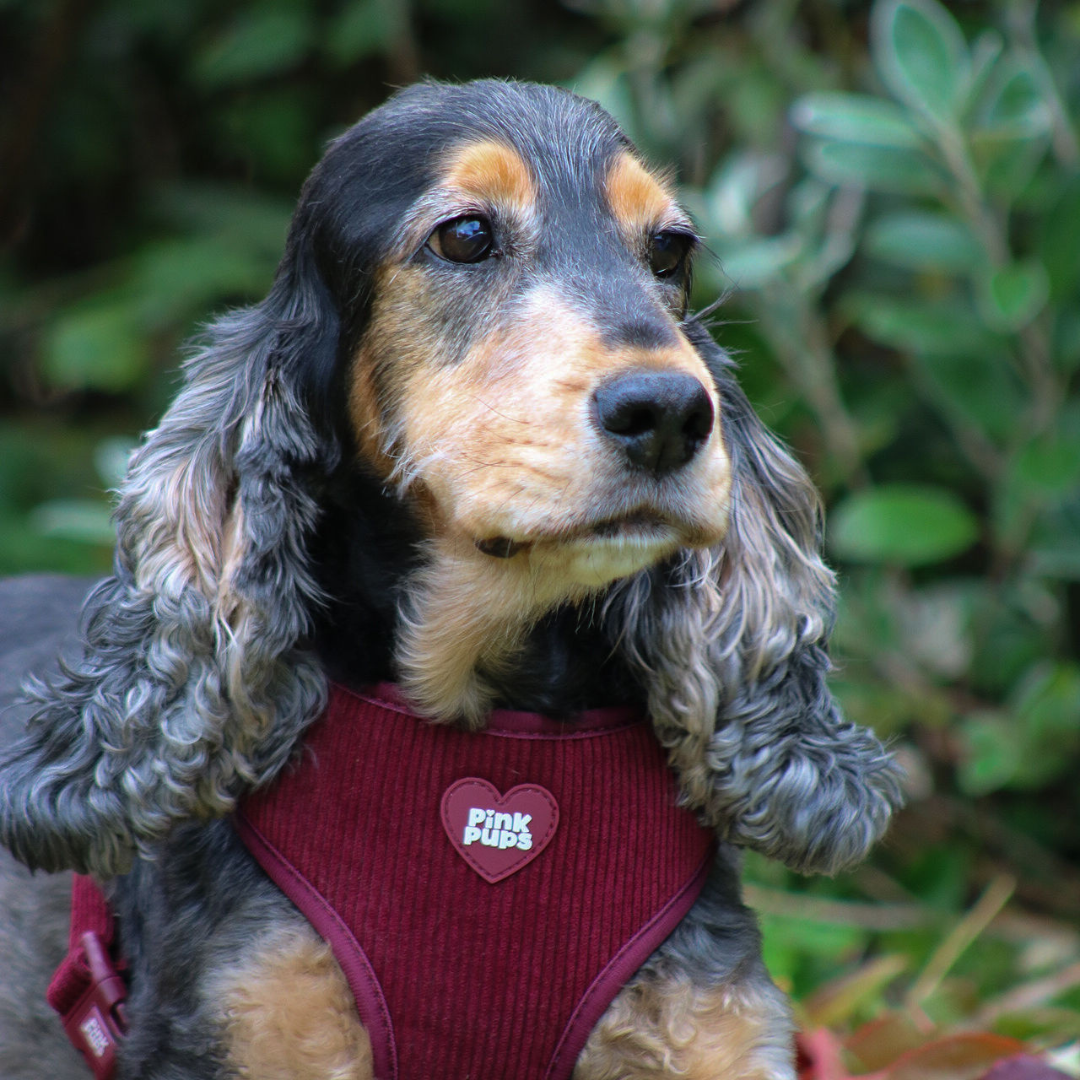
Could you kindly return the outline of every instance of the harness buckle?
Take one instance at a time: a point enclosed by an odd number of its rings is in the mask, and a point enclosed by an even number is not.
[[[97,932],[88,931],[81,936],[81,946],[90,977],[89,986],[63,1019],[66,1035],[85,1058],[97,1080],[112,1080],[116,1066],[117,1050],[127,1032],[127,1020],[124,1002],[127,996],[127,987],[111,960]]]

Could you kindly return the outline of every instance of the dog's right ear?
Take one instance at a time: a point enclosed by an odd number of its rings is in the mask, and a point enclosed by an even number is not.
[[[272,779],[288,759],[304,727],[320,710],[326,693],[320,667],[300,649],[318,591],[308,566],[307,543],[317,517],[317,484],[333,466],[337,450],[332,434],[312,421],[313,383],[325,382],[337,359],[340,316],[316,268],[303,227],[295,223],[273,289],[263,303],[222,317],[208,328],[203,346],[186,364],[186,382],[176,401],[132,457],[117,509],[118,546],[113,576],[94,589],[83,610],[83,658],[59,677],[30,688],[35,707],[25,740],[0,759],[0,839],[26,864],[51,870],[68,867],[106,877],[126,870],[136,849],[148,850],[182,819],[228,814],[241,791]]]

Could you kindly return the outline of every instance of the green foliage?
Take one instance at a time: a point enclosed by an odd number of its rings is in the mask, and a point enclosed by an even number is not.
[[[873,58],[882,80],[895,97],[934,125],[955,123],[963,111],[971,80],[971,59],[962,33],[948,11],[934,0],[885,0],[876,4],[873,13]]]
[[[892,484],[882,487],[856,491],[837,504],[832,515],[830,529],[831,549],[839,556],[853,562],[916,566],[945,561],[967,550],[977,537],[979,524],[969,510],[949,491],[924,485]]]
[[[314,19],[310,11],[298,6],[256,5],[243,10],[202,49],[195,56],[192,71],[196,84],[212,90],[231,85],[242,85],[292,70],[301,63],[308,53],[315,35]]]
[[[0,62],[12,118],[0,140],[0,223],[11,242],[0,266],[0,571],[108,568],[108,488],[131,444],[110,439],[146,428],[170,397],[178,344],[212,312],[261,297],[274,271],[293,199],[321,144],[398,86],[426,73],[455,79],[503,73],[562,82],[609,108],[650,158],[677,165],[684,195],[714,256],[698,262],[696,303],[730,290],[717,336],[740,354],[743,382],[763,414],[810,463],[829,504],[828,549],[841,574],[843,602],[834,641],[838,693],[852,718],[896,739],[908,764],[912,807],[870,869],[836,883],[800,882],[776,867],[750,860],[773,971],[804,997],[875,949],[906,958],[906,968],[869,968],[843,1018],[858,1019],[920,986],[918,1008],[942,1018],[972,1014],[971,995],[1003,995],[1011,981],[1048,977],[1080,956],[1076,934],[1010,931],[999,925],[935,982],[943,940],[1001,864],[1016,876],[1018,903],[1060,920],[1080,920],[1080,839],[1080,478],[1080,22],[1074,6],[1007,0],[945,5],[933,0],[763,0],[741,4],[693,0],[530,0],[503,6],[487,0],[242,0],[229,4],[118,0],[87,6],[8,0],[0,5]],[[1064,1036],[1068,986],[1029,1011],[1001,1008],[1001,1029]],[[889,900],[896,926],[860,922],[866,898]]]

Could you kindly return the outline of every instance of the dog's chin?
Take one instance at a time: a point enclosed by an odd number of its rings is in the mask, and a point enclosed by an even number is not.
[[[408,694],[420,712],[442,721],[462,720],[471,726],[481,725],[492,700],[492,689],[480,671],[508,671],[528,629],[559,604],[584,602],[616,581],[649,568],[686,547],[708,547],[722,537],[727,514],[720,505],[711,521],[691,523],[648,507],[557,528],[547,522],[513,533],[497,524],[487,529],[447,528],[430,542],[427,561],[414,573],[402,610],[402,628],[395,655]]]
[[[672,555],[682,544],[682,532],[670,524],[657,522],[628,522],[619,524],[607,523],[589,532],[563,540],[543,541],[532,546],[528,557],[535,570],[558,573],[569,583],[590,588],[600,587],[643,570]]]
[[[721,523],[704,526],[673,522],[657,514],[642,511],[619,517],[602,520],[561,535],[540,533],[530,538],[491,537],[475,541],[476,549],[494,559],[518,559],[527,564],[530,571],[558,575],[569,585],[597,588],[650,567],[667,558],[682,547],[707,547],[719,541],[724,533]]]

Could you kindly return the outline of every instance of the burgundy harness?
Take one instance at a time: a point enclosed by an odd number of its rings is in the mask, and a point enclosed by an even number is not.
[[[630,709],[595,710],[569,726],[532,714],[496,710],[478,734],[427,722],[410,712],[395,688],[386,685],[362,695],[334,686],[326,715],[309,730],[303,761],[266,791],[247,798],[235,819],[237,831],[256,859],[332,947],[371,1039],[377,1080],[491,1080],[508,1075],[530,1080],[568,1080],[587,1037],[619,990],[684,917],[703,888],[713,851],[711,834],[678,805],[675,782],[648,722]]]

